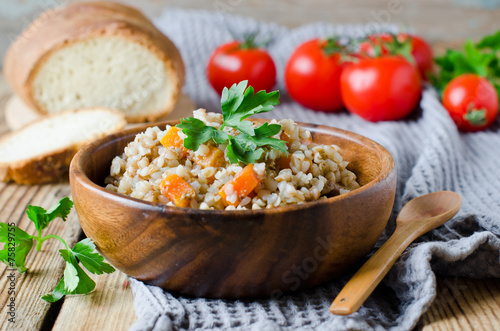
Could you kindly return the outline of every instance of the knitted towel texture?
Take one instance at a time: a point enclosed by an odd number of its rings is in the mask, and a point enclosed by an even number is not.
[[[214,12],[167,9],[154,21],[158,28],[171,38],[180,50],[186,65],[186,81],[184,92],[194,100],[197,106],[213,111],[220,111],[219,97],[211,88],[205,76],[205,68],[210,54],[219,44],[233,40],[229,30],[238,35],[259,29],[261,37],[273,36],[269,49],[278,69],[278,87],[282,92],[282,102],[268,117],[279,118],[291,118],[297,121],[327,125],[355,132],[376,141],[388,149],[395,160],[398,170],[398,181],[395,204],[387,228],[375,249],[379,247],[394,230],[396,214],[407,201],[423,194],[441,190],[453,190],[462,196],[462,209],[454,218],[439,228],[423,236],[410,246],[396,263],[382,283],[357,312],[349,316],[334,316],[328,310],[330,304],[350,277],[351,273],[309,290],[287,295],[280,299],[242,300],[221,300],[175,296],[156,287],[131,279],[135,308],[138,319],[130,330],[184,330],[207,329],[276,330],[411,330],[416,326],[422,314],[428,309],[436,295],[435,275],[479,278],[500,276],[500,152],[500,124],[498,119],[491,130],[470,134],[459,133],[439,101],[436,92],[429,87],[424,90],[419,109],[405,121],[370,123],[348,113],[330,114],[310,111],[292,102],[284,93],[283,68],[289,56],[299,44],[314,37],[338,36],[359,37],[367,33],[367,27],[362,25],[342,26],[321,23],[308,25],[293,29],[242,17]]]

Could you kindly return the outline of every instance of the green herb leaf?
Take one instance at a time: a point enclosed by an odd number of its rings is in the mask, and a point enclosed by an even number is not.
[[[94,251],[96,247],[91,239],[85,239],[75,244],[74,249],[69,249],[66,242],[60,237],[54,234],[48,235],[42,238],[41,231],[53,220],[58,217],[62,218],[64,222],[72,209],[73,203],[69,198],[65,197],[54,206],[47,211],[44,208],[36,206],[27,206],[27,212],[28,216],[34,223],[38,231],[38,236],[34,236],[29,234],[12,224],[0,223],[0,242],[4,243],[4,247],[0,252],[0,260],[6,264],[11,268],[16,268],[21,273],[27,270],[25,266],[26,258],[33,246],[35,238],[38,242],[37,248],[40,249],[41,245],[45,240],[52,239],[56,239],[62,242],[66,248],[59,251],[62,257],[66,263],[63,276],[53,291],[41,298],[49,302],[54,302],[60,299],[67,294],[87,294],[95,288],[95,282],[88,276],[80,265],[79,262],[90,272],[94,274],[111,273],[115,271],[113,267],[104,261],[104,258],[98,253]]]
[[[237,129],[243,133],[244,133],[251,136],[255,134],[255,133],[252,122],[248,121],[240,121],[236,126]]]
[[[281,151],[287,153],[286,145],[284,141],[270,137],[280,132],[281,126],[277,124],[271,124],[265,123],[254,130],[255,134],[251,136],[245,133],[242,133],[235,137],[231,137],[228,147],[228,157],[233,164],[240,160],[246,163],[254,163],[261,158],[264,151],[263,149],[257,147],[267,146]]]
[[[66,266],[64,272],[64,289],[70,292],[74,290],[75,290],[78,285],[79,281],[77,269],[70,263],[66,263]]]
[[[48,226],[48,224],[46,216],[47,211],[44,208],[37,206],[28,205],[26,211],[27,214],[30,220],[34,223],[37,230],[40,231]]]
[[[221,104],[224,122],[224,125],[237,128],[238,124],[244,119],[255,114],[268,112],[275,108],[273,107],[279,104],[279,91],[275,91],[268,93],[263,90],[254,94],[254,89],[250,86],[247,88],[248,81],[243,81],[238,84],[234,84],[230,89],[224,88],[221,98]]]
[[[287,154],[287,149],[285,141],[279,139],[273,138],[269,138],[272,136],[277,134],[281,129],[281,126],[277,124],[271,124],[265,123],[255,130],[255,136],[249,138],[258,146],[263,146],[267,145],[274,149],[279,150]]]
[[[47,227],[49,223],[53,220],[58,217],[62,218],[63,221],[65,221],[71,210],[73,203],[68,197],[63,197],[56,205],[52,207],[47,211],[44,208],[37,206],[28,205],[26,212],[30,220],[34,223],[36,228],[39,232]]]
[[[33,237],[16,226],[10,225],[6,223],[0,222],[0,242],[5,243],[4,248],[0,252],[0,261],[1,261],[11,268],[16,268],[21,273],[25,272],[27,269],[25,265],[26,258],[33,246]]]
[[[221,98],[221,104],[223,116],[223,123],[220,129],[208,126],[201,120],[191,117],[181,120],[181,124],[176,125],[187,136],[184,140],[184,147],[196,151],[200,145],[212,139],[216,144],[227,144],[226,155],[231,163],[237,163],[241,161],[247,163],[253,163],[261,157],[264,151],[261,147],[266,146],[277,149],[287,154],[285,142],[271,137],[281,131],[281,126],[277,124],[264,124],[255,130],[252,122],[244,119],[250,116],[257,114],[271,111],[279,102],[279,91],[272,92],[260,91],[254,94],[254,89],[250,85],[247,89],[248,81],[243,81],[228,88],[224,88]],[[226,127],[230,127],[239,131],[237,135],[233,136],[222,130]]]
[[[116,270],[109,264],[104,261],[104,257],[98,253],[94,251],[96,247],[92,240],[90,238],[86,238],[79,242],[73,247],[72,251],[85,268],[90,272],[94,274],[112,273]]]
[[[212,126],[208,126],[202,121],[193,117],[190,117],[186,119],[181,119],[181,124],[177,125],[187,137],[184,140],[184,147],[196,151],[199,147],[199,145],[204,143],[211,139],[213,139],[216,143],[221,144],[226,142],[228,138],[228,133],[218,130]]]
[[[500,31],[499,31],[494,34],[489,36],[484,37],[481,41],[478,42],[477,47],[481,49],[488,48],[489,48],[496,51],[500,50]]]
[[[228,150],[227,154],[229,159],[231,163],[237,163],[239,160],[245,163],[253,163],[257,161],[261,157],[263,153],[263,149],[257,149],[257,145],[251,140],[249,140],[246,134],[243,133],[235,137],[230,136],[230,142],[227,148]]]
[[[74,254],[69,250],[65,249],[61,249],[60,254],[66,262],[66,268],[63,277],[52,292],[42,297],[43,300],[50,302],[55,302],[62,298],[64,295],[73,294],[85,294],[91,292],[95,287],[95,283],[83,270],[79,265]],[[71,268],[67,266],[71,264]]]
[[[48,221],[49,222],[53,220],[58,217],[59,217],[64,221],[66,221],[67,217],[69,214],[73,206],[73,202],[71,201],[69,197],[64,197],[54,206],[47,211],[47,215]]]

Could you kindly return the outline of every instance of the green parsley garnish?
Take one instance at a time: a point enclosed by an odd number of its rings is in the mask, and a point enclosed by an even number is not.
[[[223,119],[223,123],[220,129],[207,125],[202,121],[192,117],[181,119],[181,124],[176,125],[187,136],[184,140],[184,147],[196,151],[200,145],[212,139],[217,144],[227,143],[227,155],[231,163],[236,163],[240,161],[247,163],[253,163],[261,157],[264,151],[263,146],[279,150],[287,154],[286,141],[270,137],[280,132],[282,125],[265,123],[257,128],[253,128],[252,122],[243,120],[248,117],[256,114],[268,112],[274,109],[275,105],[279,104],[279,90],[268,93],[263,90],[254,94],[254,90],[252,86],[247,87],[248,81],[243,81],[228,88],[224,87],[221,97],[221,104]],[[240,131],[234,136],[223,130],[226,126]]]
[[[500,31],[485,37],[477,43],[467,39],[463,50],[447,50],[446,54],[435,59],[436,64],[440,67],[439,73],[433,77],[431,81],[441,94],[448,83],[454,78],[467,73],[471,73],[476,74],[485,78],[492,83],[500,98]]]
[[[93,274],[111,273],[115,271],[113,267],[104,261],[104,259],[99,253],[94,252],[95,246],[91,239],[88,238],[76,243],[72,250],[70,249],[64,239],[54,234],[50,234],[43,237],[41,235],[42,230],[48,226],[50,222],[59,217],[65,221],[73,206],[73,202],[67,197],[61,199],[58,203],[47,211],[41,207],[28,205],[26,212],[29,218],[34,224],[38,232],[38,235],[31,235],[12,224],[0,222],[0,242],[5,243],[4,247],[0,252],[0,260],[11,268],[15,268],[22,273],[28,270],[25,265],[27,255],[31,250],[35,241],[37,242],[36,247],[37,251],[41,251],[41,246],[43,242],[49,239],[57,239],[64,245],[65,249],[60,249],[59,251],[66,264],[63,277],[53,291],[41,298],[51,303],[57,301],[67,294],[85,294],[90,292],[94,289],[96,284],[84,271],[80,264]]]

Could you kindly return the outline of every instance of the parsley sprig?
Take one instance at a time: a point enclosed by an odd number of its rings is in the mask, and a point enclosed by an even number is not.
[[[261,157],[264,151],[263,147],[267,147],[279,150],[287,154],[285,141],[271,137],[280,132],[282,125],[265,123],[254,129],[252,122],[244,119],[250,116],[271,111],[279,102],[279,90],[268,93],[263,90],[256,93],[251,85],[247,87],[248,81],[243,81],[228,88],[224,87],[221,97],[221,104],[223,119],[223,123],[219,129],[207,125],[202,121],[192,117],[181,119],[181,123],[177,125],[186,136],[183,146],[196,152],[200,145],[212,139],[217,144],[227,143],[227,156],[231,163],[237,163],[241,161],[245,163],[253,163]],[[234,136],[223,130],[226,126],[235,129],[240,133]]]
[[[489,80],[494,86],[500,97],[500,31],[485,37],[477,43],[467,39],[463,50],[454,50],[448,49],[444,55],[436,58],[435,61],[440,68],[439,73],[432,78],[432,83],[441,94],[448,83],[454,78],[467,73],[471,73],[479,75]]]
[[[66,263],[63,277],[52,292],[41,298],[51,303],[57,301],[67,294],[84,294],[88,293],[94,289],[96,284],[86,273],[80,265],[80,264],[91,273],[96,274],[111,273],[115,271],[113,267],[104,261],[104,259],[99,253],[95,252],[95,246],[91,239],[84,239],[77,243],[71,250],[65,240],[54,234],[50,234],[42,237],[42,232],[54,219],[60,218],[65,222],[73,206],[73,202],[67,197],[60,200],[57,204],[48,210],[41,207],[28,205],[26,212],[29,218],[34,224],[37,231],[37,235],[31,235],[14,225],[0,222],[0,242],[5,243],[4,247],[0,252],[0,260],[11,268],[15,268],[22,273],[28,270],[25,265],[27,256],[33,247],[35,240],[37,251],[40,251],[43,242],[49,239],[54,239],[58,240],[63,244],[65,248],[59,250],[60,254]]]

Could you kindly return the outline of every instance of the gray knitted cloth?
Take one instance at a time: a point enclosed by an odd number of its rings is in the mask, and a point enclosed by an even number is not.
[[[328,312],[329,305],[352,274],[348,275],[312,289],[288,295],[280,300],[218,300],[175,296],[156,287],[131,279],[135,309],[139,319],[130,330],[176,330],[215,329],[270,330],[371,330],[411,330],[436,296],[436,281],[434,275],[482,278],[487,277],[500,277],[499,251],[500,247],[500,122],[496,122],[492,129],[474,134],[460,134],[440,103],[434,90],[426,88],[419,108],[408,120],[394,122],[370,123],[345,112],[338,114],[326,114],[307,110],[292,102],[283,93],[282,102],[271,114],[276,118],[291,118],[297,121],[319,123],[352,131],[371,138],[386,147],[395,159],[398,169],[398,184],[395,204],[389,224],[377,247],[383,243],[395,228],[395,217],[406,201],[423,194],[441,190],[452,190],[460,194],[463,202],[462,210],[445,225],[420,238],[406,250],[379,287],[358,312],[347,317],[335,316]],[[211,51],[218,45],[232,39],[228,29],[240,35],[258,28],[262,36],[273,36],[273,41],[269,48],[278,68],[278,89],[285,91],[282,79],[283,67],[294,48],[300,43],[313,37],[323,37],[335,34],[348,37],[360,36],[366,33],[364,26],[339,26],[317,23],[290,30],[276,24],[260,22],[246,18],[212,12],[169,9],[154,21],[158,27],[173,40],[181,52],[186,66],[186,82],[184,90],[199,106],[212,110],[220,110],[219,98],[209,85],[205,75],[205,67]]]

